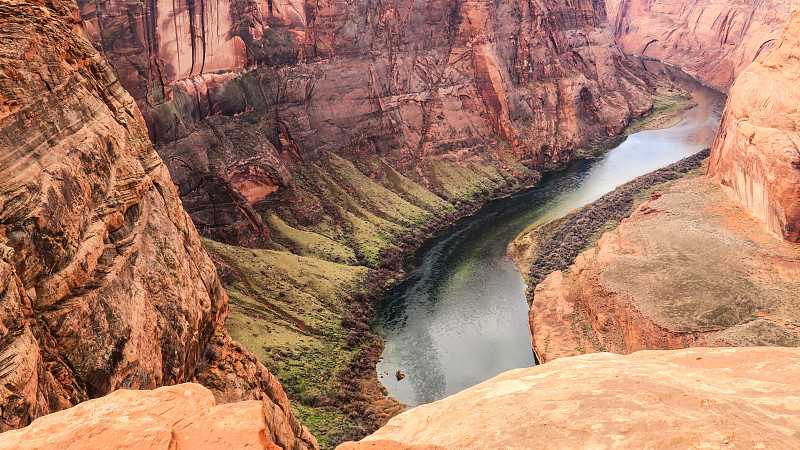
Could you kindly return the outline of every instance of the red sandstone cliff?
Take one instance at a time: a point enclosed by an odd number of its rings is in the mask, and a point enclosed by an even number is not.
[[[762,59],[748,67],[739,77],[733,87],[712,152],[709,174],[731,196],[767,225],[770,230],[788,241],[800,243],[800,134],[798,130],[800,119],[797,114],[797,106],[800,101],[800,14],[796,11],[791,16],[777,46]]]
[[[80,1],[82,16],[96,47],[103,51],[144,110],[152,137],[165,160],[195,223],[213,237],[240,242],[265,232],[257,213],[274,193],[294,189],[297,167],[315,162],[325,152],[378,154],[391,160],[393,166],[424,185],[435,177],[423,162],[434,158],[455,161],[502,160],[494,145],[531,167],[566,160],[576,148],[619,132],[632,117],[641,116],[652,107],[652,89],[647,76],[628,64],[614,44],[602,2],[550,0],[534,3],[516,0],[455,2],[440,0],[426,2],[264,1],[168,2],[151,0],[129,3]],[[249,230],[242,236],[234,224],[243,222]],[[237,56],[224,59],[225,47]],[[260,68],[235,71],[260,64]]]
[[[228,300],[211,261],[179,199],[166,168],[148,140],[145,125],[137,107],[83,33],[75,3],[0,0],[0,153],[0,346],[0,430],[24,426],[37,417],[122,388],[146,389],[198,379],[214,389],[219,400],[262,399],[272,442],[288,448],[315,447],[315,440],[294,418],[280,384],[263,367],[228,338],[222,329],[227,313]]]
[[[658,59],[681,67],[689,73],[718,88],[729,89],[739,73],[759,56],[764,54],[774,46],[791,11],[800,4],[797,0],[763,0],[754,2],[747,0],[716,0],[699,2],[686,0],[607,0],[609,21],[613,24],[616,40],[625,52]]]

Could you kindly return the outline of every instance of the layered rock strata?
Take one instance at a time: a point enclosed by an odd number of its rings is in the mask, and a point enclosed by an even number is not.
[[[731,89],[731,93],[711,155],[709,174],[727,193],[767,226],[769,230],[788,241],[800,243],[800,125],[800,118],[796,111],[800,96],[800,12],[791,15],[780,41],[772,51],[744,71]]]
[[[734,349],[697,349],[673,351],[646,351],[624,356],[605,353],[562,359],[532,368],[510,371],[462,392],[434,403],[417,407],[398,416],[377,432],[360,442],[340,445],[339,450],[384,449],[569,448],[602,447],[629,448],[674,447],[794,448],[800,446],[800,438],[796,432],[800,424],[797,414],[800,366],[800,350],[794,349],[760,348]]]
[[[120,389],[149,389],[196,379],[222,378],[229,383],[212,383],[220,399],[257,398],[263,402],[272,441],[286,448],[315,447],[315,441],[291,414],[285,393],[267,371],[244,353],[226,365],[219,362],[237,348],[222,330],[229,302],[214,267],[180,201],[167,169],[149,142],[145,125],[137,106],[84,35],[75,3],[0,0],[0,155],[0,304],[3,312],[0,333],[0,431],[25,426],[35,418]]]
[[[437,172],[424,161],[438,158],[468,166],[475,161],[493,161],[508,177],[515,174],[508,159],[537,167],[567,159],[575,149],[601,137],[617,134],[630,120],[651,110],[653,98],[647,75],[631,66],[618,50],[609,31],[603,3],[582,0],[574,4],[556,0],[534,3],[515,0],[466,2],[434,1],[429,2],[261,1],[168,2],[151,0],[136,2],[80,2],[83,21],[95,43],[117,69],[123,82],[144,109],[151,136],[167,163],[195,223],[210,236],[239,244],[266,232],[256,213],[265,209],[262,204],[298,187],[299,166],[316,162],[325,152],[378,154],[389,159],[393,167],[439,195],[447,194],[436,186]]]
[[[782,29],[791,11],[800,5],[797,0],[770,0],[754,2],[743,0],[716,0],[699,2],[687,0],[607,0],[609,21],[613,24],[616,40],[625,52],[648,58],[654,58],[679,66],[691,74],[716,87],[727,89],[731,86],[740,72],[759,57],[767,53],[778,41]]]

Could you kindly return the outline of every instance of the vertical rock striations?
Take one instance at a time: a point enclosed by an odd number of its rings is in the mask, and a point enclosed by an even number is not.
[[[240,243],[265,232],[250,207],[260,210],[258,204],[298,185],[291,176],[329,152],[343,155],[366,152],[388,158],[393,167],[431,189],[437,177],[424,162],[437,159],[458,163],[496,161],[508,177],[516,174],[504,157],[537,168],[567,160],[576,149],[619,132],[632,119],[650,111],[654,99],[649,77],[629,64],[618,49],[608,28],[604,2],[549,0],[544,2],[504,1],[309,1],[165,2],[156,0],[96,3],[81,0],[82,17],[92,39],[120,73],[120,79],[144,109],[151,136],[166,161],[195,223],[212,237]],[[225,46],[235,57],[221,58]],[[196,49],[203,43],[205,54]]]
[[[148,140],[145,125],[137,107],[83,33],[74,3],[4,0],[0,2],[0,253],[0,304],[3,310],[0,334],[0,431],[26,425],[34,418],[122,388],[143,389],[213,377],[229,380],[213,384],[220,398],[233,400],[234,396],[263,399],[275,443],[292,448],[314,447],[315,442],[289,412],[286,396],[267,370],[241,353],[232,365],[218,363],[237,347],[220,331],[227,315],[227,299],[213,265],[179,199],[166,168]]]
[[[738,78],[732,89],[711,156],[709,175],[754,215],[766,224],[770,230],[790,242],[800,243],[800,149],[799,118],[796,107],[800,102],[800,13],[795,12],[791,16],[779,42],[764,58],[749,66]]]
[[[800,4],[797,0],[763,0],[755,2],[747,0],[714,0],[710,1],[668,0],[608,0],[609,20],[613,25],[617,42],[625,52],[658,59],[681,67],[689,73],[716,87],[728,89],[742,70],[775,45],[789,13]]]

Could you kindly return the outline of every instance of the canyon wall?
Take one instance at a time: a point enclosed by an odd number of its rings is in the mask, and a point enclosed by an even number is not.
[[[712,349],[698,348],[675,351],[649,351],[623,356],[606,353],[562,359],[531,368],[513,370],[440,401],[414,408],[393,419],[382,429],[360,442],[342,444],[338,450],[381,449],[598,448],[706,447],[711,448],[794,448],[800,446],[800,440],[795,431],[800,424],[797,413],[800,366],[800,350],[759,348],[737,349]]]
[[[609,31],[603,2],[582,0],[574,4],[558,0],[531,3],[517,0],[456,2],[446,1],[314,1],[168,2],[151,0],[135,2],[79,2],[85,27],[144,110],[152,138],[171,171],[190,214],[202,232],[219,239],[238,243],[266,232],[252,208],[298,186],[293,177],[301,166],[316,162],[325,153],[367,152],[388,158],[393,167],[436,193],[437,172],[424,162],[433,158],[468,164],[469,160],[494,161],[504,174],[515,175],[507,159],[538,168],[568,159],[574,150],[619,132],[630,120],[651,110],[653,98],[649,77],[629,64],[618,50]]]
[[[742,70],[774,46],[791,11],[800,5],[799,0],[713,0],[709,1],[679,0],[607,0],[609,20],[613,25],[616,40],[624,52],[646,57],[653,58],[676,65],[709,84],[727,90]]]
[[[800,98],[800,12],[792,14],[779,42],[772,51],[744,71],[731,89],[731,93],[712,152],[709,174],[725,191],[765,224],[773,232],[791,242],[800,243],[800,150],[800,135],[797,130],[800,122],[796,109]]]
[[[0,173],[0,303],[3,313],[0,328],[0,431],[25,426],[34,418],[119,389],[148,389],[198,379],[212,387],[220,400],[256,399],[262,401],[271,441],[288,448],[314,447],[317,443],[290,413],[287,397],[273,376],[227,337],[223,328],[229,303],[213,265],[180,201],[167,169],[149,142],[145,125],[137,106],[83,34],[77,8],[72,2],[6,1],[0,1]]]

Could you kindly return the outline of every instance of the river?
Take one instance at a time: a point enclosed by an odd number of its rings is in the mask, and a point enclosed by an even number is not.
[[[546,177],[535,187],[489,203],[473,215],[463,219],[423,244],[406,262],[407,275],[390,288],[377,305],[377,330],[387,345],[376,369],[390,395],[411,407],[439,400],[508,370],[535,365],[530,343],[526,286],[519,271],[506,253],[507,244],[530,225],[546,223],[589,203],[631,179],[670,164],[711,146],[726,99],[724,94],[704,86],[681,72],[658,63],[645,61],[648,70],[661,72],[692,92],[696,107],[686,112],[678,124],[668,129],[643,131],[632,135],[616,147],[589,161],[574,161],[564,170]],[[398,382],[393,374],[399,369],[407,376]]]

